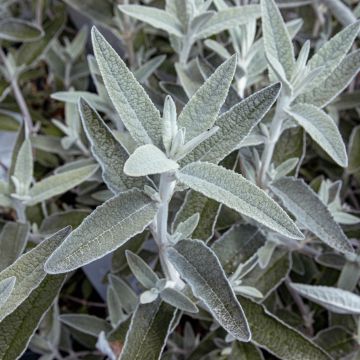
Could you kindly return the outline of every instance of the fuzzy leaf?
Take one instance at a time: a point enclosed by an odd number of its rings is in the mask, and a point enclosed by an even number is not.
[[[28,238],[30,230],[30,225],[27,223],[7,222],[3,228],[0,235],[0,272],[12,264],[22,253],[25,248]]]
[[[142,258],[127,249],[126,254],[126,258],[129,266],[132,272],[136,278],[145,288],[149,289],[155,287],[159,279],[156,274]]]
[[[188,141],[212,127],[225,100],[234,75],[237,59],[235,55],[222,64],[221,64],[199,89],[195,92],[178,117],[178,124],[179,128],[184,127],[186,128],[185,140]]]
[[[360,49],[346,56],[336,68],[330,73],[326,79],[309,91],[298,97],[297,102],[312,104],[319,107],[323,107],[330,103],[334,98],[346,88],[359,71],[360,55]]]
[[[17,181],[18,185],[16,190],[18,195],[27,195],[30,185],[32,181],[33,173],[33,160],[31,143],[29,139],[26,139],[21,146],[17,156],[14,171],[13,177],[15,177]]]
[[[139,147],[130,155],[129,159],[125,162],[124,169],[124,173],[130,176],[138,177],[155,174],[158,174],[174,170],[176,170],[179,166],[176,161],[168,158],[160,149],[155,146],[151,144],[147,144]]]
[[[135,141],[140,145],[152,143],[157,146],[161,146],[161,131],[162,125],[160,114],[141,85],[137,81],[132,73],[128,69],[123,61],[111,46],[99,32],[95,27],[92,31],[92,38],[95,56],[108,93],[123,122]]]
[[[250,331],[245,316],[239,303],[215,253],[201,241],[197,240],[181,240],[173,247],[168,249],[167,252],[170,260],[185,281],[190,285],[195,296],[201,299],[206,305],[214,317],[219,323],[223,327],[233,336],[240,341],[249,341],[251,337]]]
[[[44,32],[36,25],[30,22],[26,21],[16,18],[6,18],[0,22],[0,39],[11,41],[20,42],[30,42],[38,40],[43,36]]]
[[[293,73],[294,65],[295,67],[294,51],[291,38],[277,6],[274,0],[261,0],[262,22],[262,29],[265,47],[265,52],[275,58],[282,66],[285,72],[287,80],[290,80]]]
[[[14,288],[16,281],[16,277],[14,276],[10,276],[12,277],[6,278],[0,281],[0,309],[5,304]]]
[[[234,106],[228,111],[220,116],[214,124],[220,128],[215,134],[195,148],[191,153],[182,160],[181,164],[184,165],[190,162],[199,160],[217,163],[224,158],[240,145],[253,128],[263,117],[271,107],[278,96],[281,84],[277,83],[259,91]]]
[[[154,27],[165,31],[171,34],[179,37],[183,36],[182,25],[180,21],[172,14],[161,9],[158,9],[154,7],[137,5],[122,5],[118,8],[125,14],[144,22],[149,24]]]
[[[238,26],[244,24],[248,23],[250,21],[255,20],[261,16],[260,6],[256,5],[243,5],[245,6],[232,7],[216,12],[204,25],[201,29],[196,35],[196,39],[202,39],[221,32]]]
[[[138,301],[137,296],[136,294],[128,284],[123,280],[119,277],[114,275],[109,275],[109,277],[110,283],[116,295],[119,299],[122,305],[122,306],[127,313],[132,313],[135,309]]]
[[[349,143],[349,165],[347,171],[351,174],[353,174],[359,171],[360,171],[360,126],[357,126],[353,128],[350,138]]]
[[[102,173],[104,181],[113,193],[118,193],[134,187],[143,188],[145,183],[143,179],[138,179],[130,178],[124,174],[123,169],[125,163],[129,156],[126,150],[115,137],[111,131],[99,115],[84,99],[80,99],[79,104],[79,109],[86,134],[91,144],[91,150],[94,156],[99,163],[102,169]]]
[[[27,206],[31,206],[55,196],[63,193],[70,190],[85,181],[97,171],[99,165],[87,165],[79,168],[50,176],[38,182],[30,189],[29,194],[31,199],[26,202]]]
[[[281,200],[286,208],[295,215],[296,219],[305,227],[328,245],[333,248],[341,252],[353,252],[352,246],[339,225],[334,220],[328,209],[313,190],[302,180],[288,177],[284,177],[271,184],[271,189]]]
[[[119,194],[95,209],[83,222],[80,226],[69,235],[61,246],[54,252],[46,263],[45,268],[48,273],[58,273],[67,272],[89,263],[115,250],[133,236],[142,232],[147,225],[151,222],[155,215],[157,210],[156,204],[141,191],[134,189]]]
[[[160,299],[148,304],[140,304],[132,317],[131,323],[119,360],[156,360],[160,359],[161,354],[165,346],[175,315],[175,309],[171,306],[163,302]]]
[[[186,194],[184,201],[180,209],[176,214],[174,221],[172,225],[173,229],[191,216],[196,213],[200,214],[200,220],[196,228],[192,234],[192,237],[197,239],[204,240],[206,243],[213,236],[215,225],[220,209],[220,205],[218,202],[208,198],[202,194],[189,189]]]
[[[166,55],[160,55],[151,59],[139,67],[134,73],[135,78],[141,83],[144,83],[160,66],[164,61],[166,59]]]
[[[44,263],[50,255],[61,243],[69,233],[71,229],[68,227],[61,230],[47,239],[30,251],[23,255],[14,263],[0,273],[0,281],[15,275],[17,279],[14,288],[7,302],[2,307],[0,310],[0,321],[15,310],[21,303],[27,299],[30,294],[41,282],[45,278],[46,274],[44,270]]]
[[[301,125],[314,141],[318,143],[329,156],[339,165],[346,168],[348,162],[345,145],[343,141],[340,133],[333,119],[322,110],[312,105],[306,104],[297,104],[290,109],[287,113],[291,116]]]
[[[231,228],[212,244],[212,248],[218,257],[225,271],[230,274],[234,272],[240,263],[244,263],[252,256],[256,253],[257,249],[264,245],[265,238],[259,229],[251,225],[245,224],[247,225],[236,225]]]
[[[162,300],[180,310],[192,313],[196,313],[199,311],[197,307],[189,298],[179,291],[175,289],[171,288],[165,288],[160,292],[160,296]]]
[[[292,328],[270,313],[262,306],[253,302],[246,298],[240,298],[252,332],[252,342],[257,345],[265,349],[280,359],[293,360],[331,360],[332,358],[313,342],[298,331]]]
[[[82,314],[64,314],[59,317],[61,322],[70,327],[82,333],[90,335],[96,337],[103,331],[107,333],[112,329],[111,325],[106,321],[102,319],[92,315]]]
[[[303,238],[301,233],[293,222],[281,207],[277,204],[262,190],[240,175],[232,171],[213,164],[200,162],[188,165],[176,174],[179,181],[208,197],[220,202],[244,215],[249,217],[286,236],[297,239]]]
[[[46,276],[35,290],[32,291],[21,305],[11,314],[1,321],[0,326],[0,358],[3,360],[10,360],[19,359],[27,347],[31,338],[45,314],[56,298],[62,285],[64,280],[64,275],[56,276]]]
[[[176,228],[175,233],[178,233],[182,235],[182,238],[187,239],[185,238],[190,238],[194,231],[197,227],[199,223],[200,218],[200,214],[199,213],[195,213],[182,222],[179,223]]]
[[[318,67],[322,66],[326,66],[327,71],[327,75],[336,68],[345,57],[347,52],[349,51],[359,31],[360,26],[360,22],[356,23],[348,26],[334,36],[321,47],[311,58],[308,62],[307,67],[310,71]]]
[[[333,312],[341,314],[360,314],[360,296],[357,295],[349,291],[344,290],[333,287],[323,286],[319,286],[293,283],[291,286],[304,297],[321,305]]]

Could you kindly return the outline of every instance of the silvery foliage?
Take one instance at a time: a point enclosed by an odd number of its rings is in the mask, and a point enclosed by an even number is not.
[[[359,34],[360,23],[349,7],[336,0],[322,2],[344,27],[315,50],[308,40],[297,50],[293,40],[303,24],[301,18],[285,22],[275,0],[263,0],[245,5],[219,0],[167,0],[164,10],[149,4],[100,5],[95,1],[63,1],[122,39],[129,67],[96,26],[91,29],[91,42],[94,54],[83,60],[89,30],[84,26],[71,41],[56,37],[64,23],[64,13],[43,26],[13,17],[1,19],[0,39],[22,43],[18,49],[0,53],[2,77],[9,83],[1,97],[12,93],[23,116],[5,180],[0,180],[0,205],[17,220],[0,225],[0,359],[19,359],[28,348],[42,355],[42,359],[80,358],[71,343],[71,336],[88,350],[84,354],[122,360],[143,359],[263,359],[265,351],[280,359],[333,359],[341,350],[331,348],[324,339],[335,336],[347,345],[346,356],[358,356],[360,300],[357,289],[360,273],[359,247],[348,228],[360,222],[343,196],[351,180],[360,178],[359,126],[352,128],[347,148],[339,126],[341,110],[355,109],[359,101],[350,93],[338,98],[360,70],[359,50],[351,50]],[[62,288],[69,275],[112,253],[112,269],[105,275],[107,319],[86,313],[60,313]],[[53,92],[52,99],[64,102],[64,122],[56,116],[50,120],[56,137],[39,133],[19,87],[22,77],[44,57],[53,76],[62,82],[62,90]],[[166,60],[164,54],[151,58],[153,51],[134,51],[134,37],[140,31],[154,35],[167,36],[174,52],[176,81],[172,75],[159,75],[163,80],[155,87],[150,80]],[[308,184],[303,178],[312,178],[302,166],[308,153],[305,138],[311,139],[311,149],[337,170],[330,172],[332,180],[320,176]],[[314,320],[326,310],[330,312],[330,327],[314,336]],[[37,165],[54,161],[54,153],[65,162],[38,176]],[[295,150],[297,140],[284,145],[289,133],[300,131],[300,151]],[[199,322],[209,334],[199,338],[188,318]],[[72,208],[61,197],[71,191],[75,200]],[[97,93],[88,92],[87,79],[90,74]],[[299,313],[290,321],[289,309],[294,306]],[[1,108],[1,116],[13,118],[15,114]],[[346,324],[334,314],[351,315]],[[184,324],[183,337],[177,331],[179,323]],[[309,6],[309,1],[298,1],[301,6]],[[330,272],[333,280],[324,277]]]

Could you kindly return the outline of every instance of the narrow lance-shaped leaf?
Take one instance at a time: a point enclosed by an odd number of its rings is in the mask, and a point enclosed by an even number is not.
[[[21,146],[17,156],[15,165],[14,172],[12,179],[15,184],[17,193],[19,195],[27,195],[30,185],[32,181],[33,173],[33,162],[32,149],[30,139],[26,139]]]
[[[91,144],[91,150],[101,167],[104,181],[112,192],[115,193],[136,187],[141,188],[142,189],[145,183],[143,179],[137,179],[128,177],[123,171],[124,165],[129,156],[126,150],[119,142],[96,111],[83,99],[80,99],[79,104],[79,109],[86,134]]]
[[[124,173],[130,176],[139,177],[154,174],[158,174],[166,172],[173,170],[176,170],[179,166],[176,161],[168,158],[160,149],[155,146],[151,144],[147,144],[139,147],[130,155],[129,159],[125,162],[124,169]]]
[[[50,176],[38,182],[30,189],[29,194],[31,198],[25,203],[29,206],[31,206],[48,199],[52,197],[63,193],[72,189],[80,184],[94,174],[98,170],[98,165],[87,165],[77,169],[71,170],[58,174]]]
[[[218,131],[208,139],[195,148],[194,150],[181,161],[182,165],[198,160],[217,163],[223,159],[235,149],[240,146],[240,144],[246,137],[254,127],[263,117],[271,107],[278,96],[281,85],[277,83],[259,91],[242,101],[223,114],[216,120],[215,125],[219,127]]]
[[[261,0],[262,22],[262,29],[266,53],[272,56],[280,62],[285,72],[287,79],[291,79],[295,63],[293,47],[290,36],[277,6],[274,0]]]
[[[348,162],[345,145],[343,141],[340,133],[333,119],[322,110],[312,105],[306,104],[297,104],[290,109],[287,113],[291,116],[301,125],[314,141],[318,143],[329,156],[339,165],[346,168]]]
[[[199,89],[195,92],[178,117],[178,128],[185,127],[186,131],[185,136],[185,140],[188,141],[212,127],[217,117],[221,107],[225,100],[234,75],[237,61],[236,54],[222,64],[221,64]]]
[[[141,233],[144,229],[153,219],[157,210],[156,204],[141,191],[134,189],[119,194],[95,209],[83,222],[79,227],[68,236],[62,245],[54,252],[46,263],[45,270],[49,273],[61,273],[70,271],[89,263],[115,250],[136,234]]]
[[[137,5],[122,5],[118,7],[122,12],[141,21],[145,22],[156,28],[163,30],[171,34],[179,37],[183,37],[182,25],[178,19],[172,14],[161,9],[158,9],[154,7]]]
[[[179,272],[181,277],[190,285],[195,296],[199,298],[204,302],[220,325],[226,329],[230,334],[240,341],[250,341],[251,334],[243,311],[234,293],[221,265],[214,252],[201,241],[197,240],[182,240],[173,247],[168,249],[167,253],[171,262]]]
[[[183,311],[189,312],[192,313],[196,313],[199,311],[196,305],[185,295],[181,292],[173,288],[167,288],[163,289],[160,293],[160,298],[166,302],[167,303]]]
[[[160,359],[161,354],[166,344],[166,341],[173,323],[175,314],[175,309],[159,299],[149,304],[140,304],[133,315],[131,322],[119,360],[156,360]]]
[[[360,26],[360,22],[356,23],[348,26],[334,36],[321,47],[311,58],[308,62],[307,67],[309,71],[313,70],[318,67],[326,65],[327,72],[328,73],[324,74],[325,78],[336,68],[345,57],[347,53],[351,47],[359,31]]]
[[[339,225],[334,220],[328,209],[313,190],[302,180],[288,177],[284,177],[271,184],[271,189],[281,200],[286,208],[295,215],[296,219],[305,227],[318,237],[329,246],[341,252],[353,252],[352,246]]]
[[[27,299],[29,295],[41,282],[45,278],[46,274],[44,270],[44,263],[50,255],[61,243],[70,232],[71,228],[68,227],[61,230],[52,236],[45,240],[35,248],[23,255],[13,264],[0,273],[0,281],[15,275],[17,279],[13,290],[10,295],[7,302],[0,308],[0,321],[6,316],[15,310],[21,303]]]
[[[150,76],[152,74],[157,70],[164,61],[166,59],[166,55],[160,55],[151,59],[142,65],[136,70],[134,71],[134,75],[137,80],[141,83],[144,83]]]
[[[294,283],[290,285],[304,297],[321,305],[333,312],[341,314],[360,314],[360,296],[348,291],[334,287],[309,285],[303,284]]]
[[[9,41],[30,42],[35,41],[41,38],[44,34],[42,30],[36,25],[30,22],[15,18],[6,18],[0,22],[0,39],[8,40]]]
[[[309,91],[298,97],[297,102],[308,103],[319,107],[323,107],[330,103],[341,91],[346,88],[359,71],[360,54],[360,50],[357,50],[345,57],[342,61],[330,74],[327,78]]]
[[[11,265],[22,253],[26,245],[28,239],[30,228],[30,224],[26,223],[11,222],[7,222],[3,228],[0,235],[0,271]]]
[[[10,276],[12,277],[6,278],[0,281],[0,308],[5,304],[14,288],[16,281],[16,277],[14,276]]]
[[[126,249],[126,258],[129,266],[132,272],[136,278],[144,287],[149,289],[155,287],[157,282],[159,278],[156,274],[142,258],[130,251]]]
[[[92,315],[82,314],[64,314],[59,316],[60,321],[66,325],[79,331],[82,333],[90,335],[96,337],[103,331],[108,332],[112,329],[111,325],[105,320]]]
[[[284,210],[263,191],[239,174],[214,164],[197,162],[190,164],[185,167],[180,171],[176,175],[179,181],[208,197],[220,202],[244,215],[245,215],[286,236],[297,239],[303,238],[302,234]]]
[[[245,5],[237,7],[231,7],[227,9],[221,10],[215,13],[200,29],[195,35],[196,39],[202,39],[218,33],[222,31],[230,29],[249,22],[250,21],[255,20],[261,16],[261,11],[259,5]]]
[[[280,359],[293,360],[331,360],[332,358],[313,342],[298,331],[283,322],[270,313],[261,305],[257,304],[246,298],[240,298],[252,332],[252,342],[257,345],[265,349]]]
[[[157,146],[161,146],[161,131],[162,125],[160,114],[141,85],[137,81],[132,73],[128,69],[123,61],[111,46],[99,32],[96,28],[92,28],[92,38],[95,56],[106,88],[111,99],[123,122],[135,141],[140,145],[152,143]]]
[[[64,280],[64,276],[60,275],[56,276],[47,276],[36,289],[32,291],[30,295],[25,300],[16,310],[0,322],[0,358],[3,360],[10,360],[19,359],[27,347],[33,334],[36,330],[43,317],[54,301],[59,292]]]

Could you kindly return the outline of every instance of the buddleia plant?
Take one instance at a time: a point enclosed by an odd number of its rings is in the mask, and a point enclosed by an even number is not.
[[[202,241],[191,237],[199,219],[199,214],[195,214],[176,226],[173,232],[169,232],[169,203],[176,191],[189,188],[224,204],[264,227],[264,231],[274,231],[294,239],[301,239],[303,235],[284,210],[263,191],[236,172],[218,165],[241,142],[268,111],[278,96],[281,85],[275,84],[258,92],[219,116],[219,111],[226,97],[236,67],[236,55],[224,62],[193,96],[178,116],[172,97],[166,97],[162,116],[121,59],[95,27],[92,31],[92,39],[96,59],[109,95],[122,120],[137,146],[130,155],[126,149],[115,137],[96,111],[83,98],[78,103],[84,128],[91,144],[91,150],[101,167],[104,180],[114,196],[92,212],[76,230],[72,232],[47,260],[45,270],[51,274],[67,273],[93,261],[119,248],[136,235],[149,230],[158,248],[158,254],[161,270],[159,274],[155,273],[145,261],[131,252],[126,253],[130,268],[144,289],[132,318],[120,359],[144,358],[146,352],[150,358],[158,358],[175,320],[176,310],[197,314],[200,306],[210,312],[214,318],[231,336],[240,341],[250,341],[251,331],[239,301],[214,251]],[[156,333],[158,345],[147,344]],[[138,335],[144,333],[144,342],[137,344]]]

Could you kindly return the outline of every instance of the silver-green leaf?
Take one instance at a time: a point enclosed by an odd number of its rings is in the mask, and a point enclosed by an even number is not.
[[[137,187],[142,189],[145,183],[143,179],[130,178],[124,174],[123,169],[125,163],[129,156],[127,151],[120,143],[99,115],[84,99],[80,99],[79,104],[79,109],[86,134],[91,144],[91,150],[94,156],[99,163],[102,169],[102,174],[104,181],[113,193],[118,193],[134,187]]]
[[[35,290],[34,289],[25,300],[15,311],[0,322],[0,358],[3,360],[12,360],[19,359],[28,346],[31,338],[45,314],[52,304],[57,296],[64,280],[64,276],[60,275],[56,276],[46,276]]]
[[[68,227],[61,230],[47,239],[30,251],[23,255],[14,263],[0,273],[0,281],[15,275],[17,280],[8,300],[0,309],[0,321],[15,310],[21,303],[27,299],[30,294],[41,282],[45,278],[46,274],[44,270],[44,264],[47,259],[52,253],[62,242],[69,233],[72,228]]]
[[[339,225],[334,220],[328,209],[313,190],[302,180],[288,177],[284,177],[271,184],[271,189],[281,200],[286,208],[295,215],[296,219],[304,226],[329,246],[341,252],[353,252],[352,246]]]
[[[235,55],[218,67],[215,71],[195,93],[183,109],[178,118],[178,128],[185,127],[186,131],[185,138],[187,142],[212,127],[225,100],[234,75],[237,61],[237,57]]]
[[[173,323],[175,314],[175,309],[159,299],[148,304],[140,304],[132,317],[131,323],[126,338],[119,360],[159,360],[162,352],[166,344],[166,341]]]
[[[266,53],[274,57],[282,66],[285,72],[286,78],[290,81],[295,64],[294,51],[291,38],[277,6],[274,0],[261,0],[262,22],[262,29]]]
[[[249,329],[246,318],[240,305],[215,253],[201,241],[197,240],[182,240],[173,247],[167,250],[168,257],[180,274],[180,275],[191,287],[195,296],[199,298],[204,302],[220,325],[226,329],[230,334],[240,341],[249,341],[251,337],[250,329]]]
[[[333,119],[322,110],[310,104],[298,104],[291,107],[289,111],[287,111],[289,115],[295,119],[305,130],[311,137],[314,141],[318,143],[327,154],[339,165],[343,167],[347,167],[348,159],[347,160],[346,148],[339,131]]]
[[[155,174],[158,174],[174,170],[176,170],[179,166],[176,161],[168,158],[160,149],[155,146],[151,144],[147,144],[139,147],[133,152],[125,163],[124,168],[124,173],[129,176],[138,177]]]
[[[333,312],[341,314],[360,314],[360,296],[353,293],[349,291],[333,287],[324,286],[308,285],[304,284],[292,283],[291,286],[304,297],[321,305]]]
[[[197,162],[188,165],[176,174],[179,181],[208,197],[220,202],[244,215],[245,215],[286,236],[297,239],[303,238],[302,234],[284,210],[262,190],[239,174],[214,164]]]
[[[49,273],[59,273],[68,272],[91,262],[102,257],[118,248],[134,235],[141,233],[144,229],[153,219],[157,210],[156,204],[142,192],[136,189],[133,189],[119,194],[95,209],[83,222],[80,226],[69,235],[61,246],[54,252],[46,263],[45,270]]]
[[[123,13],[139,20],[147,23],[154,27],[165,31],[173,35],[180,37],[183,35],[182,25],[180,21],[172,14],[163,10],[154,7],[137,5],[122,5],[118,7]]]
[[[89,165],[83,166],[77,169],[71,170],[61,173],[50,176],[38,182],[31,188],[29,192],[30,200],[26,201],[27,206],[31,206],[46,200],[50,198],[68,191],[77,186],[86,180],[90,177],[96,172],[98,168],[97,164],[93,165]]]
[[[95,56],[108,93],[115,107],[128,130],[138,145],[142,145],[152,143],[160,147],[161,141],[162,124],[160,114],[146,93],[144,89],[138,82],[117,53],[99,32],[96,28],[92,28],[92,38]]]
[[[277,83],[259,91],[234,106],[228,111],[223,114],[216,120],[215,125],[219,127],[218,131],[208,139],[195,148],[193,151],[182,160],[181,164],[184,165],[192,161],[200,160],[217,163],[223,159],[235,149],[240,146],[241,143],[255,126],[263,117],[272,106],[279,94],[281,84]]]

